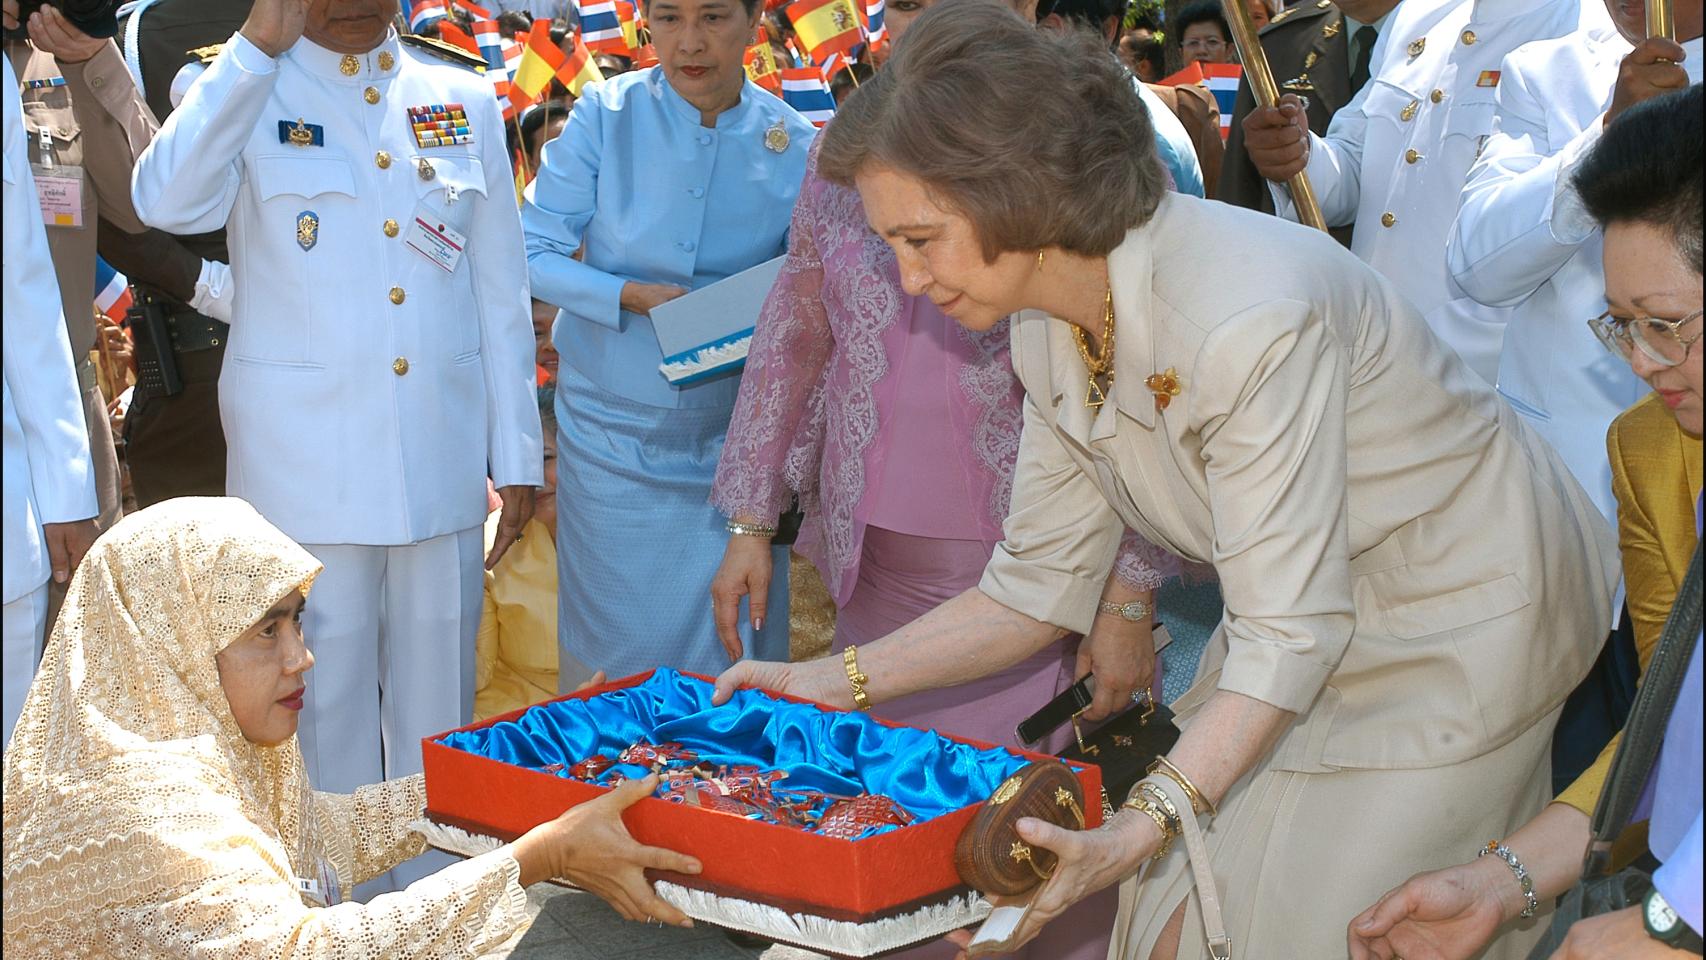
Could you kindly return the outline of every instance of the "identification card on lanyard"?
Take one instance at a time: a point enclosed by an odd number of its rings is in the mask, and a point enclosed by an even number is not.
[[[81,167],[69,166],[40,167],[34,166],[33,171],[44,224],[50,227],[84,228],[83,203],[84,171]]]
[[[465,251],[467,238],[446,223],[444,219],[429,206],[424,204],[417,207],[404,238],[406,244],[415,250],[436,266],[448,273],[454,273]]]

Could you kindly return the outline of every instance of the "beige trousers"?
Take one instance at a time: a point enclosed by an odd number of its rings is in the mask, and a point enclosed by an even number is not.
[[[1235,960],[1330,960],[1347,957],[1346,930],[1351,919],[1411,875],[1471,860],[1488,840],[1501,839],[1539,812],[1550,796],[1550,741],[1557,717],[1556,710],[1508,744],[1462,763],[1429,769],[1349,770],[1310,774],[1258,768],[1233,787],[1205,834]],[[1181,902],[1188,904],[1178,960],[1205,960],[1209,957],[1184,845],[1176,842],[1168,856],[1123,884],[1109,960],[1149,960],[1155,940]],[[1508,927],[1480,956],[1481,960],[1521,960],[1543,931],[1546,913],[1519,926]]]

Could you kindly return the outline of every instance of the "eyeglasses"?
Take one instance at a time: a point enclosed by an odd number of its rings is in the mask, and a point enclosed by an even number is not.
[[[1675,367],[1685,360],[1693,344],[1701,339],[1702,332],[1686,338],[1679,333],[1682,327],[1700,318],[1706,311],[1698,310],[1678,320],[1668,320],[1651,317],[1618,318],[1609,310],[1587,322],[1604,347],[1628,361],[1632,359],[1632,350],[1637,347],[1648,360],[1663,367]]]
[[[1226,45],[1225,41],[1217,37],[1193,38],[1182,42],[1181,47],[1186,50],[1204,49],[1213,51],[1223,49]]]

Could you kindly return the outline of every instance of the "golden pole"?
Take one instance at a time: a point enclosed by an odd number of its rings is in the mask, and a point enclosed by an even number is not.
[[[1674,22],[1670,0],[1646,0],[1645,8],[1648,37],[1660,37],[1675,40]]]
[[[1249,83],[1257,105],[1261,107],[1276,107],[1279,97],[1278,89],[1244,0],[1221,0],[1224,16],[1232,30],[1234,39],[1242,61],[1245,79]],[[1312,186],[1305,171],[1300,171],[1289,179],[1288,185],[1301,222],[1306,225],[1325,232],[1327,228]]]

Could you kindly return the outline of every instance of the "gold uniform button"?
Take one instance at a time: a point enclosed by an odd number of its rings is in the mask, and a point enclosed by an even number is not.
[[[393,55],[390,51],[383,51],[379,53],[377,60],[379,68],[383,71],[389,71],[395,66],[395,59]]]
[[[1408,122],[1414,118],[1419,108],[1420,100],[1413,100],[1404,107],[1400,113],[1400,117],[1401,121]]]
[[[404,289],[399,286],[394,286],[389,293],[389,299],[393,304],[400,305],[405,302],[406,294]]]
[[[409,370],[409,363],[407,358],[399,357],[394,360],[392,367],[394,373],[398,376],[403,376],[407,374]]]
[[[1418,151],[1412,148],[1407,150],[1404,155],[1405,162],[1408,164],[1416,164],[1422,156]]]
[[[340,72],[346,76],[355,76],[360,70],[360,61],[356,56],[347,54],[342,56],[339,65]]]
[[[394,238],[399,234],[399,223],[394,219],[387,218],[383,223],[382,229],[385,236]]]
[[[375,155],[375,162],[377,167],[381,169],[388,169],[392,162],[391,155],[386,151],[380,150]]]
[[[1443,90],[1439,89],[1434,89],[1430,95],[1431,102],[1437,104],[1441,102],[1444,95]]]
[[[1380,219],[1383,226],[1389,228],[1395,225],[1396,221],[1396,218],[1394,214],[1390,212],[1385,212]]]
[[[379,104],[381,97],[380,92],[374,87],[370,86],[365,89],[363,94],[365,101],[369,104]]]
[[[1461,40],[1464,45],[1472,45],[1477,42],[1477,36],[1473,30],[1465,29],[1461,35]]]

